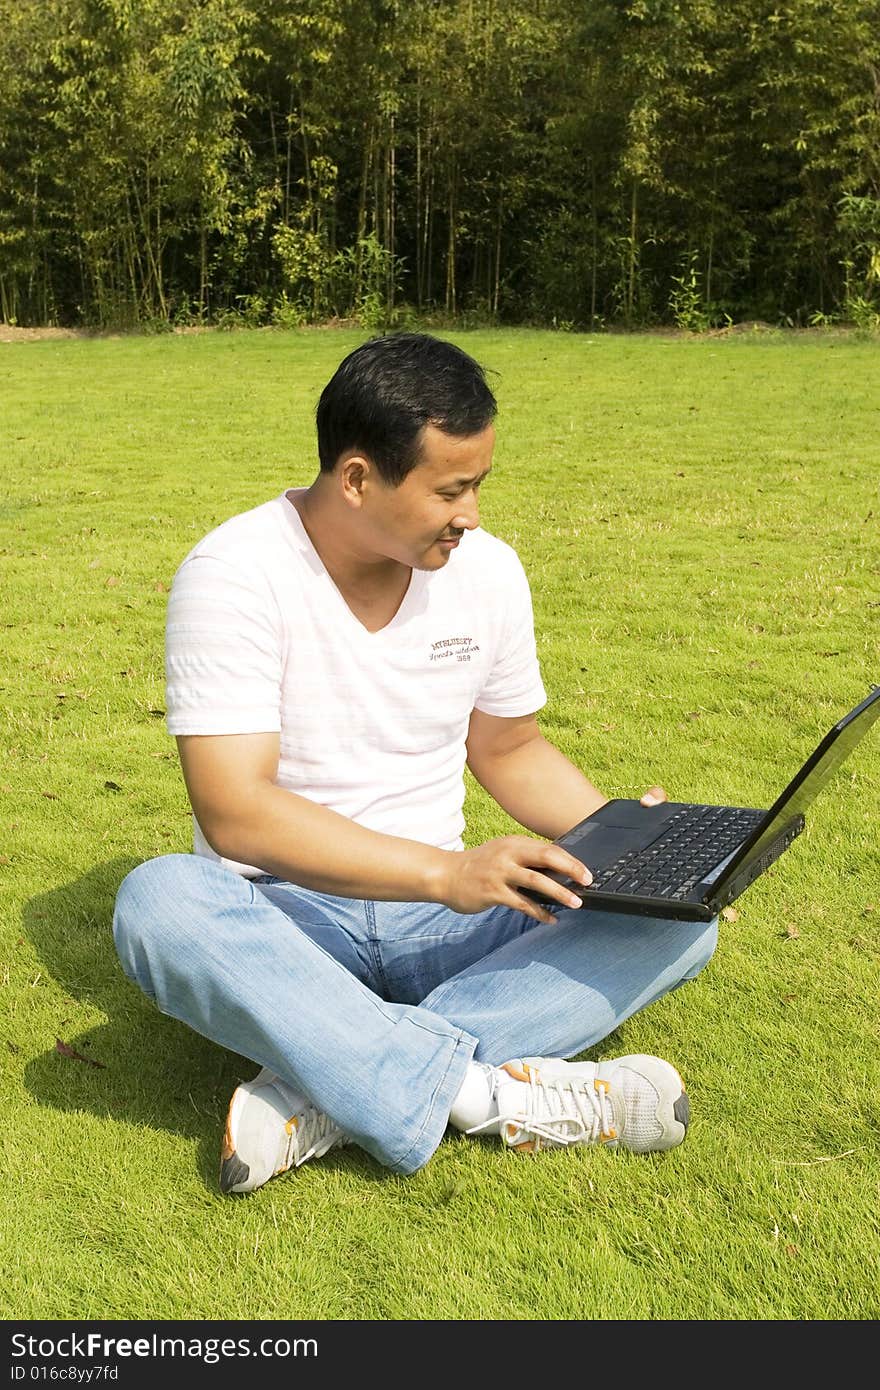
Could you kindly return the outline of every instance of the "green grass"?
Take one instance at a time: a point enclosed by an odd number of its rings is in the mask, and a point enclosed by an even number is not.
[[[388,1174],[355,1149],[325,1158],[243,1200],[221,1199],[215,1183],[219,1131],[230,1089],[251,1067],[154,1011],[120,973],[109,932],[114,894],[124,873],[142,858],[191,848],[186,796],[163,718],[162,637],[167,586],[183,554],[216,522],[315,476],[312,410],[320,388],[359,335],[315,330],[0,345],[4,617],[0,984],[0,1126],[3,1173],[0,1316],[7,1318],[638,1319],[875,1319],[880,1311],[878,1256],[878,1028],[880,739],[875,732],[808,816],[808,828],[783,859],[743,897],[702,977],[628,1022],[601,1049],[667,1055],[686,1075],[694,1114],[687,1144],[664,1158],[574,1150],[521,1161],[488,1143],[448,1137],[427,1167],[410,1179]],[[483,491],[483,524],[517,546],[532,583],[547,702],[542,727],[609,794],[635,795],[658,779],[673,797],[767,804],[827,729],[879,679],[880,346],[854,337],[596,337],[513,331],[457,335],[460,342],[494,370],[500,405],[497,469]],[[469,782],[470,842],[513,827]],[[55,1051],[56,1037],[104,1065],[90,1066]]]

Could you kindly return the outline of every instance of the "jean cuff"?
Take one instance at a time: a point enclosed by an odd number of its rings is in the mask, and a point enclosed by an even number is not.
[[[430,1099],[423,1123],[410,1147],[399,1157],[387,1164],[394,1171],[406,1175],[413,1173],[425,1165],[438,1147],[445,1134],[452,1105],[462,1085],[466,1071],[478,1044],[478,1039],[459,1029],[450,1039],[452,1046],[446,1067]]]

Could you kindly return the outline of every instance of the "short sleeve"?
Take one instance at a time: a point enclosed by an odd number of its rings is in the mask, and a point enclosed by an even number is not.
[[[167,611],[165,656],[167,729],[171,735],[276,732],[281,730],[282,643],[280,618],[274,598],[259,574],[243,571],[232,562],[196,552],[183,562],[173,580]]]
[[[528,581],[520,560],[514,552],[509,552],[510,563],[506,578],[506,603],[504,607],[500,639],[496,645],[494,660],[475,702],[476,709],[493,716],[511,718],[535,712],[545,704],[547,699],[540,672],[536,648],[532,602]]]

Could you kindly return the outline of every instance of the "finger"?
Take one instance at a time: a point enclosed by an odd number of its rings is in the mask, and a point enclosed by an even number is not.
[[[523,852],[522,857],[517,857],[522,866],[543,869],[552,869],[564,874],[577,883],[588,887],[592,882],[592,875],[589,869],[580,861],[557,845],[530,840],[523,837],[521,845]]]
[[[567,870],[569,877],[577,883],[581,884],[586,887],[590,886],[593,881],[593,876],[591,871],[580,861],[568,855],[568,865]]]
[[[547,909],[530,899],[518,894],[514,891],[511,896],[509,905],[540,923],[555,925],[558,919]]]
[[[640,804],[648,807],[660,804],[667,801],[668,797],[663,787],[659,786],[653,786],[646,791],[640,799]]]
[[[517,886],[526,887],[537,893],[542,897],[557,902],[563,907],[575,909],[580,908],[583,904],[583,899],[564,885],[559,883],[536,870],[527,870],[521,872],[517,879]]]

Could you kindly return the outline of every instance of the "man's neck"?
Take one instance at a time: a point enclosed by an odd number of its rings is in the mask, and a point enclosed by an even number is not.
[[[348,602],[356,598],[381,605],[388,602],[399,603],[409,583],[412,570],[390,557],[367,555],[355,543],[351,535],[349,519],[335,497],[325,491],[320,478],[311,487],[297,495],[289,494],[289,500],[298,512],[304,528],[319,558],[336,586]]]

